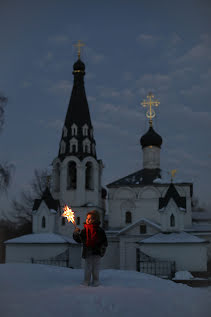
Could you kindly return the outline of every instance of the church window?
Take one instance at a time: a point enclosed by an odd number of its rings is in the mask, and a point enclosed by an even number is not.
[[[65,224],[65,219],[67,218],[62,217],[61,222],[62,222],[62,226],[66,225]]]
[[[77,135],[78,129],[76,125],[74,123],[71,127],[72,136],[73,135]]]
[[[75,153],[77,152],[78,148],[78,141],[74,138],[72,138],[70,142],[70,152]]]
[[[87,162],[86,164],[85,177],[85,185],[86,189],[92,190],[94,189],[94,185],[93,170],[93,166],[91,162]]]
[[[88,126],[89,125],[85,124],[82,129],[83,131],[83,136],[88,136]]]
[[[125,214],[125,223],[132,223],[132,213],[129,211],[128,210]]]
[[[175,218],[173,214],[172,214],[170,218],[170,226],[173,227],[175,226]]]
[[[146,225],[145,224],[141,224],[140,227],[140,234],[145,234],[147,230],[146,229]]]
[[[56,192],[59,192],[60,188],[60,166],[58,162],[55,167],[55,188],[54,188]]]
[[[80,225],[80,217],[77,217],[76,220],[76,225]]]
[[[95,154],[95,146],[96,145],[92,144],[92,153]]]
[[[44,216],[42,218],[42,228],[45,228],[46,226],[46,220]]]
[[[70,161],[72,162],[69,162],[67,170],[67,189],[76,189],[77,179],[77,172],[76,163],[74,161]]]
[[[87,139],[86,138],[83,142],[83,152],[88,153],[90,153],[90,141]]]

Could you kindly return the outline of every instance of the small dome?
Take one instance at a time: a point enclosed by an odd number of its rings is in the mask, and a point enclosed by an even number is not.
[[[73,67],[74,71],[83,71],[84,73],[85,69],[85,65],[80,59],[80,58],[74,63]]]
[[[149,146],[156,146],[160,148],[162,143],[162,139],[160,135],[156,133],[152,127],[150,127],[146,134],[145,134],[141,137],[140,142],[142,146],[142,148]]]

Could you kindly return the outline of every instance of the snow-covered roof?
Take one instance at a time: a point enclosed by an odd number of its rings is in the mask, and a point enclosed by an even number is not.
[[[192,219],[195,220],[211,220],[211,211],[203,211],[199,212],[201,211],[196,212],[198,211],[193,211],[192,214]]]
[[[206,240],[199,238],[193,235],[191,235],[185,232],[181,232],[177,233],[173,232],[175,233],[160,233],[156,234],[151,237],[144,239],[139,242],[139,244],[152,243],[175,243],[205,243],[206,241]]]
[[[13,243],[17,244],[26,243],[43,243],[41,244],[50,243],[72,243],[76,244],[76,242],[71,238],[57,234],[53,233],[34,233],[32,234],[24,235],[17,238],[15,238],[5,241],[4,243],[8,244]]]
[[[196,231],[197,232],[208,232],[206,231],[210,232],[209,231],[211,232],[211,224],[204,224],[196,223],[192,223],[192,226],[189,228],[185,228],[185,231],[192,232]]]
[[[150,220],[146,218],[141,218],[138,220],[134,223],[133,223],[122,229],[116,230],[112,230],[110,231],[109,229],[108,233],[115,233],[119,235],[120,234],[124,233],[128,231],[140,223],[143,222],[147,223],[153,227],[159,230],[161,230],[161,226],[151,220]]]

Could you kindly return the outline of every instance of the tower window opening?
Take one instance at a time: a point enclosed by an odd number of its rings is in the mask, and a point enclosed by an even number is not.
[[[125,223],[132,223],[132,213],[129,211],[128,210],[125,214]]]
[[[60,190],[60,165],[58,162],[55,167],[55,182],[54,184],[55,188],[54,188],[56,192],[59,192]]]
[[[80,225],[80,217],[77,217],[76,220],[76,225]]]
[[[171,227],[175,227],[175,218],[173,214],[172,214],[170,218],[170,225]]]
[[[44,216],[42,218],[42,228],[45,228],[46,226],[46,220]]]
[[[78,129],[76,125],[74,123],[71,128],[72,135],[77,135],[77,131]]]
[[[72,153],[76,153],[76,145],[74,143],[72,146]]]
[[[65,219],[67,218],[62,217],[61,223],[62,221],[62,226],[66,225],[65,224]]]
[[[83,133],[84,136],[88,136],[88,128],[87,124],[85,124],[82,129]]]
[[[141,224],[140,227],[140,234],[146,234],[147,230],[145,229],[147,229],[145,224]]]
[[[70,162],[69,162],[67,170],[67,189],[76,189],[77,181],[77,172],[76,163],[72,161]]]
[[[86,189],[93,190],[94,188],[94,182],[93,167],[91,162],[87,162],[86,165],[86,170],[85,174],[86,172],[85,179],[85,185]]]

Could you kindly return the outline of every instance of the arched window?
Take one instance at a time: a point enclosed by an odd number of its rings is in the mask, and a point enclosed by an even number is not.
[[[76,151],[76,145],[74,143],[72,146],[72,153],[75,153]]]
[[[46,226],[46,220],[44,216],[42,218],[42,228],[45,228]]]
[[[80,225],[80,217],[77,217],[76,220],[76,225]]]
[[[61,222],[63,227],[65,224],[65,219],[67,218],[63,217],[62,216]]]
[[[125,223],[132,223],[132,215],[130,211],[127,211],[125,214]]]
[[[86,176],[85,181],[85,185],[86,189],[93,190],[94,188],[94,184],[93,171],[93,167],[91,162],[87,162],[86,165],[85,178]]]
[[[67,189],[76,189],[77,181],[77,172],[76,163],[73,161],[72,161],[68,163],[67,174]]]
[[[145,234],[146,232],[146,226],[143,222],[143,224],[140,224],[140,234]]]
[[[170,218],[170,226],[173,227],[175,226],[175,218],[173,214],[172,214]]]
[[[58,192],[60,191],[60,165],[58,162],[55,167],[55,191]]]
[[[89,149],[87,144],[86,146],[85,144],[84,148],[85,152],[88,152],[88,148]]]

